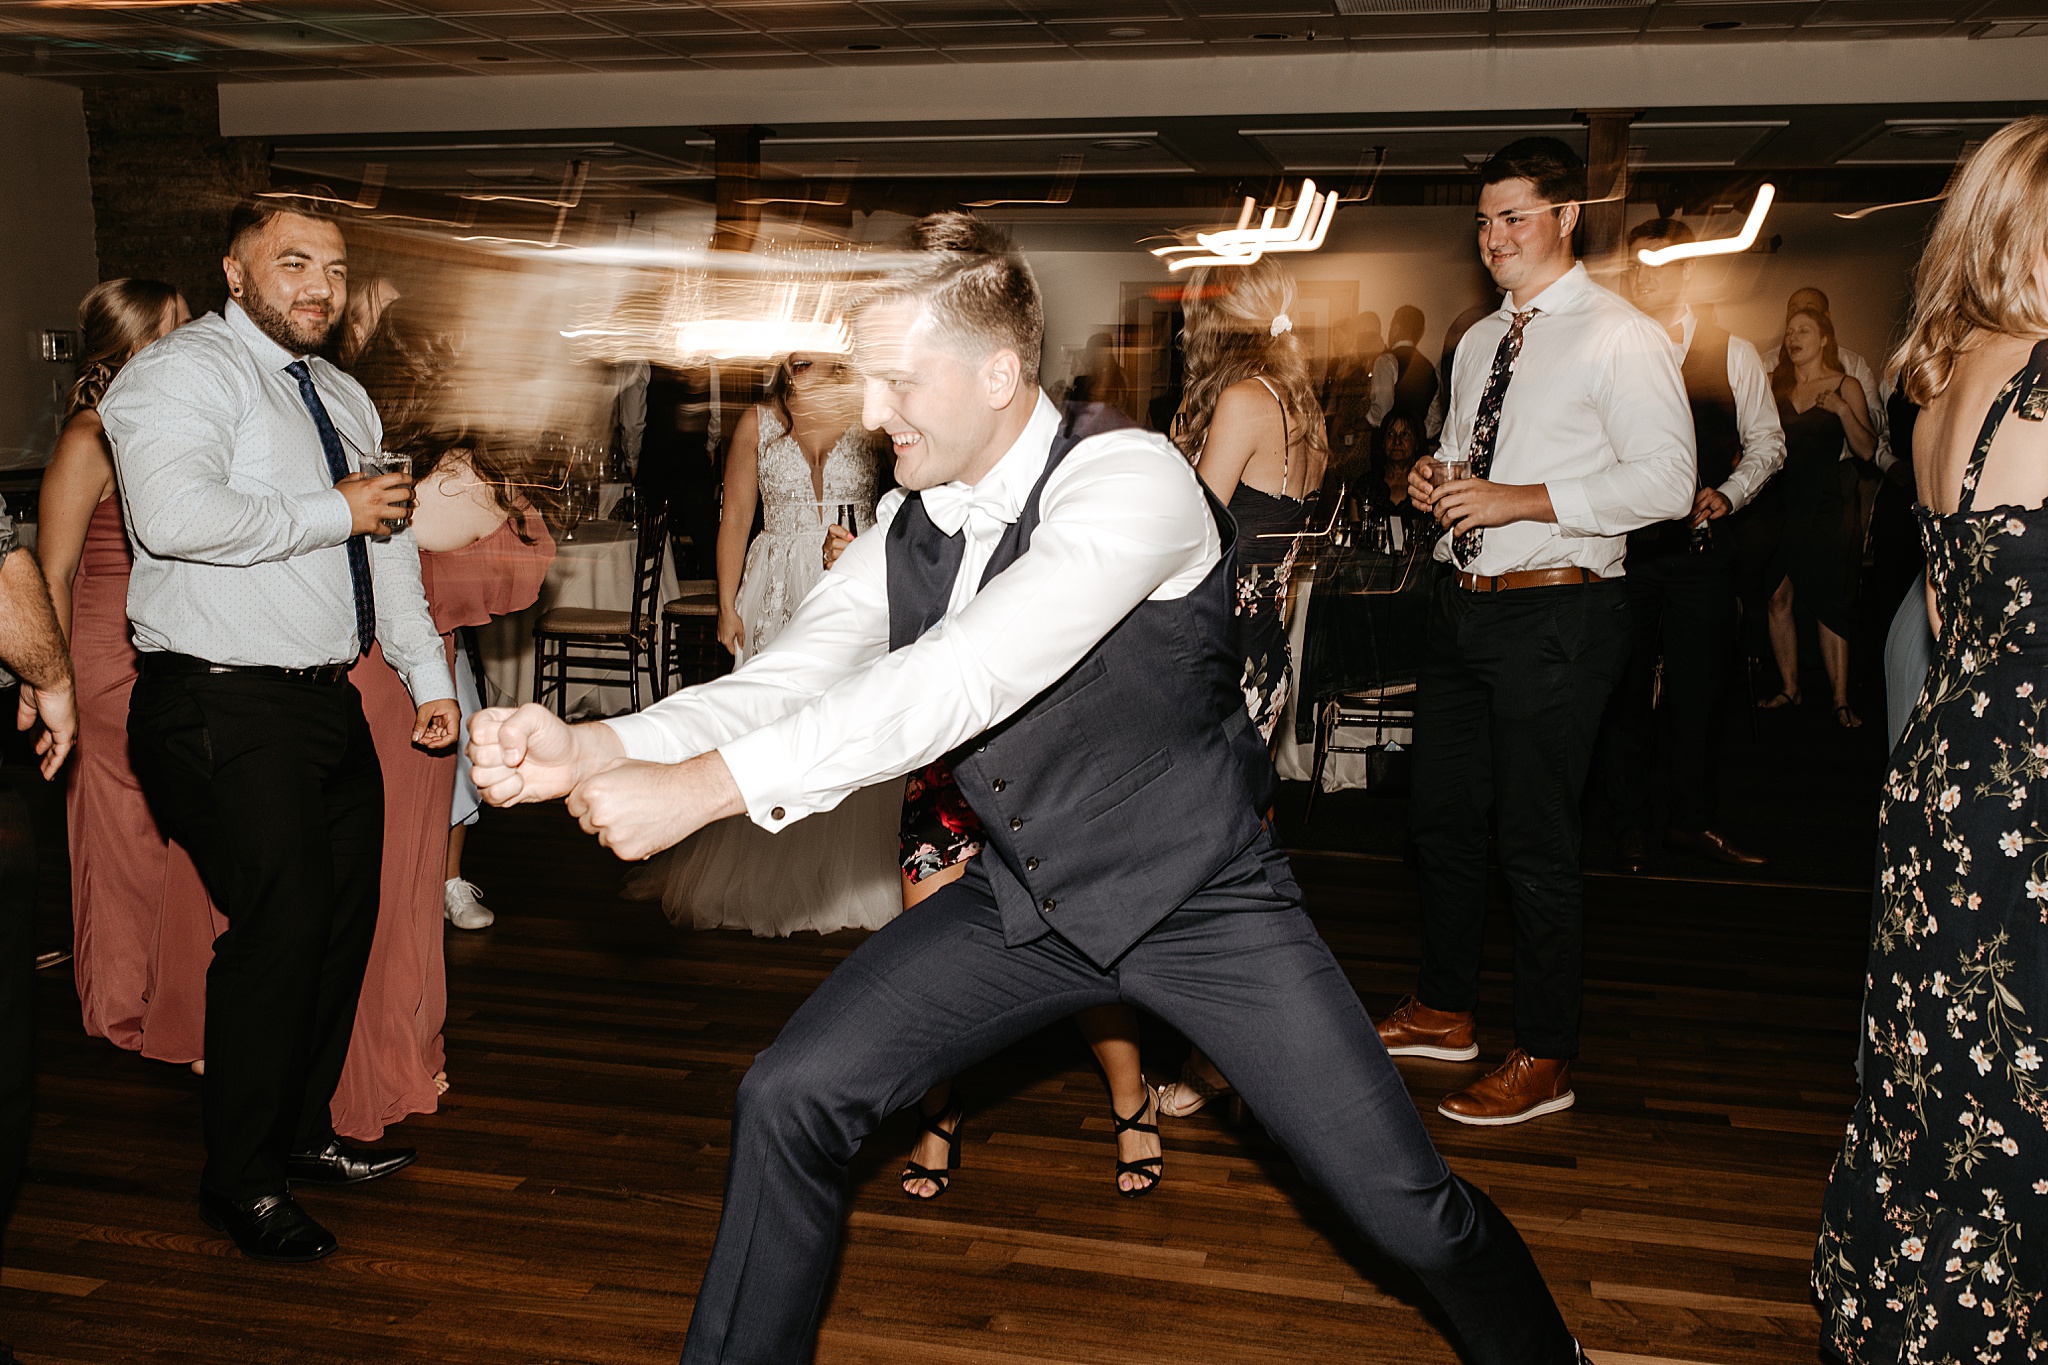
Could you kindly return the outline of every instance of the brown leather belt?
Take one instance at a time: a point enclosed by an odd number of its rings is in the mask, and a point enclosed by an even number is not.
[[[1460,571],[1457,575],[1457,584],[1467,591],[1490,593],[1530,588],[1603,582],[1602,577],[1582,568],[1556,568],[1552,569],[1519,571],[1497,576],[1482,576]]]

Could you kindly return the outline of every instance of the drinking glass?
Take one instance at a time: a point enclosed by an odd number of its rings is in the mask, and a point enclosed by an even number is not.
[[[1470,459],[1446,459],[1440,456],[1437,460],[1437,467],[1432,483],[1437,486],[1441,486],[1451,481],[1472,478],[1472,467]]]
[[[405,474],[410,482],[412,463],[410,457],[394,452],[381,450],[374,452],[361,452],[359,456],[360,470],[363,475],[372,478],[388,474]],[[408,516],[396,521],[387,519],[382,522],[385,532],[377,539],[388,539],[390,535],[403,531],[410,525],[412,519]]]

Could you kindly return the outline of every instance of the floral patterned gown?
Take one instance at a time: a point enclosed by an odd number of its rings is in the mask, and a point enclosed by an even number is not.
[[[1953,515],[1920,511],[1930,577],[1943,625],[1938,656],[1885,782],[1864,1022],[1862,1090],[1827,1189],[1813,1275],[1828,1348],[1854,1364],[1988,1365],[2048,1359],[2048,1326],[2040,1307],[2048,1266],[2048,834],[2048,507],[1973,510],[1973,497],[1993,436],[2009,410],[2030,421],[2048,416],[2048,341],[2002,391],[1985,420]]]

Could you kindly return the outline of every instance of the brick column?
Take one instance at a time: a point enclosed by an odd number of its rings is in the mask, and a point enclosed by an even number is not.
[[[88,86],[83,92],[101,278],[141,277],[165,280],[183,289],[195,313],[222,306],[227,293],[220,265],[228,216],[238,199],[269,187],[269,148],[260,140],[221,137],[217,93],[213,85],[163,84],[144,86]]]

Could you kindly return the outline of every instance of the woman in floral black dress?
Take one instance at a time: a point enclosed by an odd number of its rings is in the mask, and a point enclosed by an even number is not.
[[[1881,806],[1879,864],[1862,1041],[1862,1089],[1826,1194],[1813,1275],[1828,1352],[1850,1362],[1991,1365],[2048,1358],[2048,1324],[2040,1309],[2048,1268],[2048,786],[2048,380],[2048,118],[2035,116],[2001,130],[1970,161],[1936,224],[1918,274],[1914,325],[1898,360],[1906,393],[1924,407],[1913,439],[1938,657],[1892,761]]]

